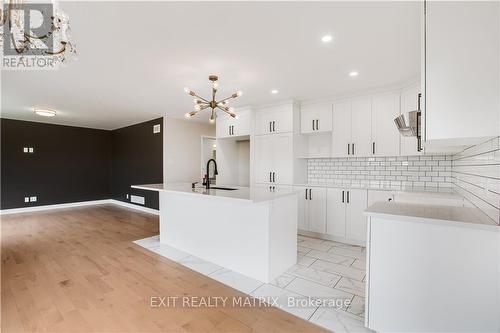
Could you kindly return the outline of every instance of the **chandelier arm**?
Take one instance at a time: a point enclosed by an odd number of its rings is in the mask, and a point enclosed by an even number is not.
[[[210,102],[207,100],[199,96],[193,91],[191,92],[193,92],[193,96],[203,101],[204,101],[204,102],[209,104]]]
[[[235,114],[230,112],[219,106],[216,106],[217,108],[223,111],[229,115],[234,118],[235,116]]]
[[[233,95],[230,96],[225,98],[215,103],[221,103],[228,100],[233,99],[238,97],[239,96],[233,97]]]

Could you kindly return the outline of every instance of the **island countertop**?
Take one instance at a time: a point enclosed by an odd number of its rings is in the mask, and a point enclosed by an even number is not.
[[[489,229],[500,232],[500,226],[483,213],[478,208],[468,207],[445,206],[437,205],[417,204],[390,202],[376,202],[365,210],[365,215],[371,217],[376,217],[394,220],[395,218],[402,221],[443,224],[476,228]]]
[[[284,196],[297,194],[299,190],[291,188],[282,188],[276,187],[274,191],[270,191],[268,186],[241,187],[226,185],[211,185],[213,186],[235,188],[235,190],[208,189],[198,186],[193,189],[191,183],[169,183],[165,184],[159,183],[157,184],[153,184],[131,185],[132,188],[162,192],[162,191],[183,193],[188,195],[218,197],[220,198],[242,200],[252,202],[258,202],[269,201]]]

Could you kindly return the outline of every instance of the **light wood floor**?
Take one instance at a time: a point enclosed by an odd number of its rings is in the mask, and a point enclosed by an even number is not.
[[[88,207],[1,216],[1,223],[1,332],[8,332],[160,332],[239,332],[258,331],[262,332],[321,331],[319,327],[274,308],[233,308],[225,307],[196,309],[176,308],[150,308],[150,296],[245,296],[239,292],[135,245],[132,241],[158,234],[158,217],[135,212],[110,205]]]

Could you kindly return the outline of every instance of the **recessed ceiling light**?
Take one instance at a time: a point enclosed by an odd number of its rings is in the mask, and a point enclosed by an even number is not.
[[[273,89],[272,91],[271,89],[271,94],[277,94],[279,91],[277,89]]]
[[[349,76],[353,77],[358,76],[359,73],[356,71],[351,71],[349,74]]]
[[[332,36],[330,35],[324,35],[321,39],[322,42],[327,43],[332,41]]]
[[[38,108],[34,108],[34,113],[36,113],[38,115],[48,117],[52,117],[56,116],[56,112],[55,110],[47,109]]]

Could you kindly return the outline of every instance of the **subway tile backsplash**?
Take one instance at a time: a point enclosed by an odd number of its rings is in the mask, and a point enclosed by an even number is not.
[[[322,184],[361,187],[379,187],[402,188],[408,187],[447,188],[452,188],[452,156],[400,156],[396,157],[362,157],[340,158],[321,158],[309,159],[307,164],[308,184]]]
[[[500,136],[484,143],[467,148],[462,152],[453,156],[452,161],[452,181],[455,191],[462,195],[471,203],[480,209],[497,223],[500,223]]]

